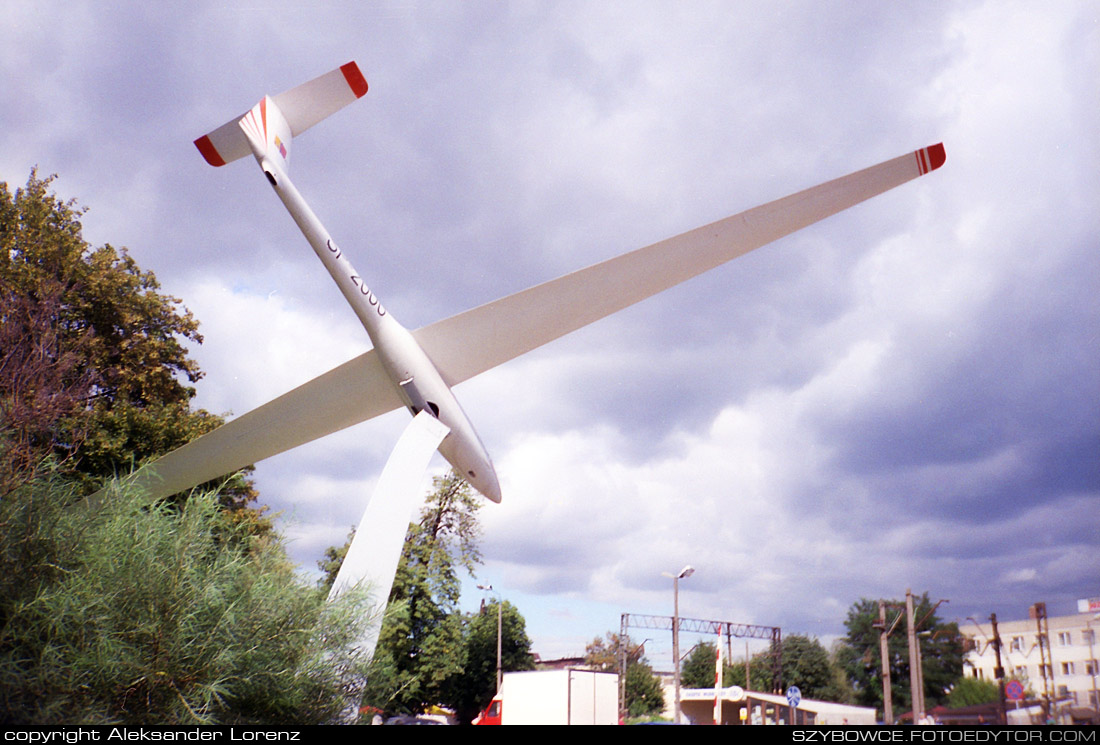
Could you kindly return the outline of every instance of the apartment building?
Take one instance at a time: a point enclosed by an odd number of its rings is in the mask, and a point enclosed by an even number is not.
[[[1086,611],[1074,615],[1042,618],[1043,612],[1036,613],[1036,605],[1031,608],[1031,618],[1024,620],[998,621],[998,628],[1002,644],[1001,655],[1005,678],[1017,678],[1038,697],[1043,698],[1048,693],[1054,700],[1076,707],[1097,708],[1100,704],[1097,699],[1099,641],[1095,636],[1100,627],[1100,608],[1089,610],[1090,605],[1080,605]],[[969,619],[961,624],[960,632],[973,641],[973,648],[964,658],[964,674],[984,680],[995,681],[996,656],[993,641],[992,624],[988,621],[981,623]]]

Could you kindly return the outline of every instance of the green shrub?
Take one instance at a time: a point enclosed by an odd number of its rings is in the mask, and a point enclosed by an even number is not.
[[[130,489],[116,487],[100,509],[92,513],[66,484],[46,476],[6,496],[0,504],[0,720],[25,723],[310,723],[334,720],[355,696],[365,668],[349,650],[363,627],[364,595],[349,592],[339,604],[325,606],[325,593],[298,577],[277,538],[247,534],[220,510],[213,494],[193,495],[182,508],[163,505],[150,506]]]

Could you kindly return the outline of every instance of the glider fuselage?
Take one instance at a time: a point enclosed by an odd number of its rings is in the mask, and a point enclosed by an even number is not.
[[[501,502],[501,493],[497,477],[489,455],[467,416],[435,366],[410,332],[387,311],[363,278],[355,269],[305,201],[275,157],[270,156],[254,144],[253,153],[277,194],[324,265],[367,332],[383,366],[399,397],[414,416],[422,410],[427,410],[450,428],[450,432],[439,447],[439,452],[472,487],[494,502]]]

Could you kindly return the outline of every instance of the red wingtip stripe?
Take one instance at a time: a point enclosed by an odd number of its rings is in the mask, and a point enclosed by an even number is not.
[[[368,85],[356,62],[352,61],[344,65],[340,68],[349,86],[358,99],[368,92]]]
[[[208,135],[204,135],[194,141],[194,143],[207,162],[211,165],[217,167],[225,165],[225,161],[217,151],[210,140]]]
[[[937,169],[943,165],[946,159],[943,143],[939,143],[914,152],[918,167],[921,176]]]
[[[935,170],[942,166],[946,159],[946,155],[943,143],[938,143],[927,148],[928,156],[930,162],[930,166],[929,170]]]

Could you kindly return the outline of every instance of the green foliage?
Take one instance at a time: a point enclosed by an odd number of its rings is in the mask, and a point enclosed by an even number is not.
[[[883,700],[879,630],[873,626],[878,620],[878,600],[862,599],[851,606],[845,624],[848,634],[837,647],[837,659],[852,685],[857,703],[883,711]],[[963,649],[961,636],[955,623],[942,623],[932,611],[933,605],[926,594],[914,599],[914,616],[918,622],[924,619],[917,631],[923,663],[926,709],[947,703],[947,689],[962,676]],[[895,713],[911,708],[910,669],[904,617],[889,638],[888,649],[890,663],[892,700]],[[904,600],[887,601],[887,625],[891,624],[898,613],[904,613]]]
[[[608,631],[604,638],[596,637],[586,648],[585,664],[593,669],[609,672],[615,672],[622,675],[622,656],[626,652],[627,671],[625,677],[625,703],[629,717],[644,717],[661,712],[664,707],[664,698],[660,682],[644,658],[644,645],[635,645],[628,636],[624,636]]]
[[[480,560],[477,544],[479,529],[476,514],[480,504],[469,486],[454,473],[433,480],[434,490],[421,512],[419,521],[409,527],[375,654],[381,673],[372,676],[364,703],[395,713],[415,713],[446,699],[448,682],[461,673],[463,664],[463,622],[457,608],[461,589],[457,566],[471,570]]]
[[[682,687],[691,688],[713,688],[715,680],[716,662],[716,648],[715,644],[708,642],[697,644],[681,665],[681,671],[680,678]]]
[[[135,405],[166,404],[190,400],[195,392],[178,380],[179,376],[193,383],[202,377],[195,362],[188,358],[181,339],[201,343],[197,322],[175,297],[160,294],[158,282],[152,272],[143,272],[125,250],[106,245],[94,249],[82,239],[80,218],[84,212],[74,201],[63,202],[48,192],[54,177],[40,178],[32,171],[26,186],[11,194],[5,184],[0,184],[0,265],[5,282],[25,294],[34,294],[46,279],[62,284],[65,298],[57,320],[63,335],[82,335],[90,329],[94,336],[92,353],[86,363],[101,372],[93,395],[97,402],[125,400]]]
[[[649,665],[643,662],[633,662],[628,665],[625,681],[625,700],[628,716],[633,717],[643,717],[658,714],[663,711],[665,705],[663,691],[659,680]]]
[[[441,702],[454,709],[460,722],[469,722],[489,703],[496,691],[496,655],[498,608],[501,613],[501,666],[503,672],[535,670],[534,659],[530,651],[531,642],[526,633],[525,620],[516,607],[507,601],[486,603],[480,612],[466,617],[463,632],[463,652],[461,670],[448,681],[447,689]]]
[[[0,367],[0,426],[9,450],[13,443],[32,447],[33,453],[19,460],[25,466],[53,453],[89,492],[106,479],[175,448],[221,424],[222,419],[203,410],[190,410],[194,384],[202,375],[196,363],[187,355],[186,342],[201,343],[197,322],[176,298],[162,293],[153,272],[142,271],[126,250],[107,245],[94,248],[83,240],[80,219],[84,212],[74,201],[62,201],[49,192],[53,177],[41,178],[33,171],[26,185],[12,193],[0,182],[0,312],[5,322],[14,317],[25,332],[16,341],[25,351],[14,359],[5,351]],[[244,510],[257,497],[249,483],[236,479],[219,497],[228,509]],[[27,377],[9,366],[12,362],[39,363],[44,359],[57,364],[33,387],[17,384]],[[271,528],[256,511],[237,518],[259,532]],[[11,404],[31,401],[69,403],[29,410]],[[25,416],[10,416],[19,409]]]
[[[276,540],[242,533],[208,495],[191,497],[181,509],[146,506],[144,496],[117,487],[96,513],[84,508],[75,489],[54,478],[40,478],[17,489],[0,504],[0,720],[29,724],[118,723],[151,724],[322,722],[336,719],[364,670],[348,649],[362,631],[363,599],[352,593],[346,603],[326,607],[323,591],[303,585]]]
[[[827,652],[817,639],[797,634],[793,634],[782,638],[781,671],[783,689],[792,686],[798,686],[804,698],[829,701],[840,701],[843,697],[843,691],[836,683],[836,672]],[[774,653],[770,650],[754,658],[754,666],[767,669],[769,681]]]
[[[838,684],[838,670],[818,640],[802,635],[792,634],[782,640],[781,666],[781,687],[798,686],[805,698],[829,701],[844,701],[847,697],[843,686]],[[774,651],[769,649],[752,656],[749,666],[750,679],[746,687],[746,665],[744,660],[726,664],[723,670],[723,686],[737,685],[756,691],[769,692],[773,686]],[[685,686],[709,688],[714,686],[715,658],[715,644],[704,643],[697,646],[683,663],[681,679]]]
[[[480,613],[465,616],[457,610],[461,587],[459,568],[471,572],[480,563],[478,511],[481,504],[469,486],[453,472],[433,480],[433,490],[416,522],[409,526],[362,703],[389,714],[418,713],[436,704],[451,707],[462,721],[471,721],[495,694],[496,665],[497,607],[502,609],[502,670],[511,671],[535,669],[522,615],[511,603],[489,603]],[[327,589],[334,581],[354,534],[353,529],[343,547],[330,547],[318,565],[325,574],[320,586]]]
[[[622,637],[618,634],[609,631],[604,638],[597,637],[591,643],[586,646],[585,664],[591,668],[603,671],[613,671],[621,674],[622,655],[624,645],[627,656],[627,666],[643,660],[644,645],[634,645],[629,636]]]
[[[317,562],[318,568],[324,573],[318,584],[328,592],[334,583],[354,537],[356,530],[354,525],[349,532],[345,543],[341,546],[331,546],[325,549],[324,558]]]
[[[725,685],[737,685],[752,691],[767,692],[773,688],[773,677],[770,654],[766,657],[762,654],[758,654],[751,659],[749,666],[749,680],[746,684],[746,664],[742,659],[726,666],[723,673],[723,680]]]
[[[998,702],[1000,694],[998,685],[990,681],[964,676],[957,681],[951,689],[947,697],[947,705],[951,708],[959,708],[988,703]]]

